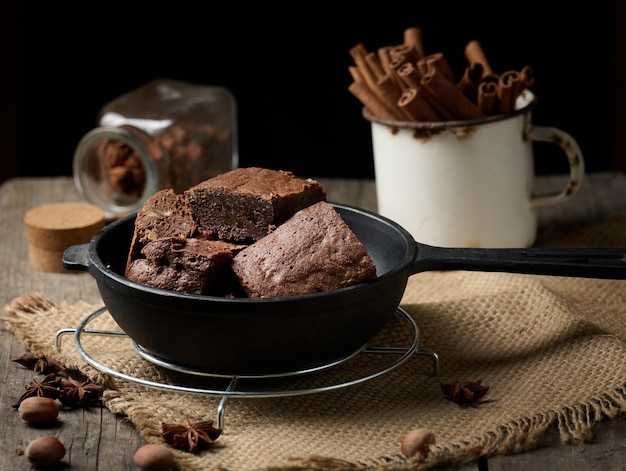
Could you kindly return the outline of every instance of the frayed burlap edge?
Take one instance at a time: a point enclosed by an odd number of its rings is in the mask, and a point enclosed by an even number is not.
[[[388,456],[357,463],[320,455],[293,459],[293,465],[262,467],[258,471],[299,470],[318,471],[363,470],[427,470],[438,466],[468,463],[478,459],[507,454],[519,454],[533,449],[550,427],[557,426],[562,443],[585,442],[591,440],[593,426],[606,418],[614,418],[626,411],[626,392],[623,386],[609,394],[604,394],[587,402],[530,417],[522,417],[472,440],[433,444],[426,456],[419,454],[409,459],[400,455]],[[93,380],[110,388],[104,394],[104,404],[113,413],[123,414],[130,419],[147,442],[156,444],[160,439],[160,433],[144,415],[140,404],[126,398],[116,390],[111,378],[85,363],[78,354],[69,349],[63,354],[49,340],[30,335],[28,330],[20,328],[28,322],[28,315],[53,309],[74,309],[84,311],[92,306],[82,302],[72,305],[66,303],[56,304],[41,293],[34,293],[16,298],[4,308],[7,315],[0,317],[28,351],[43,353],[64,363],[67,367],[79,369]],[[199,469],[196,456],[176,452],[181,469]]]
[[[399,460],[397,456],[379,459],[376,463],[352,463],[321,456],[313,456],[299,462],[299,465],[292,468],[266,468],[266,471],[276,471],[286,469],[316,471],[366,470],[389,471],[422,471],[445,465],[458,465],[472,462],[480,458],[487,458],[499,455],[521,454],[536,448],[540,440],[551,426],[557,425],[562,444],[567,444],[590,441],[593,436],[592,430],[593,426],[606,418],[614,418],[626,411],[626,391],[622,388],[609,395],[604,395],[586,403],[553,411],[547,414],[525,417],[501,426],[481,437],[468,441],[432,445],[427,456],[419,454],[410,459]]]
[[[66,368],[78,370],[95,382],[109,388],[115,387],[110,377],[86,363],[74,349],[67,347],[66,343],[70,342],[69,338],[64,339],[62,334],[58,337],[59,346],[64,347],[57,349],[56,343],[51,343],[49,338],[40,338],[33,334],[31,330],[24,329],[20,327],[29,323],[28,316],[41,312],[56,309],[70,309],[85,312],[93,308],[90,304],[80,301],[74,305],[67,303],[58,304],[46,297],[43,293],[38,293],[27,294],[14,298],[9,304],[4,307],[5,316],[0,316],[0,318],[10,330],[28,351],[42,353],[61,362]]]

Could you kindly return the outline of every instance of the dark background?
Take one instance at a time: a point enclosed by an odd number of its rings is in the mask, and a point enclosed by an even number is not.
[[[570,5],[550,13],[546,1],[508,2],[464,2],[463,8],[452,2],[398,2],[369,6],[353,3],[337,4],[338,12],[331,6],[307,1],[278,9],[262,3],[221,5],[211,2],[125,4],[85,2],[71,9],[55,1],[37,5],[10,0],[0,21],[4,62],[2,112],[0,181],[13,176],[71,175],[72,154],[80,138],[96,125],[96,114],[103,104],[158,77],[226,87],[235,95],[238,105],[240,165],[286,169],[307,177],[374,177],[369,124],[361,116],[361,104],[346,90],[351,80],[348,68],[353,62],[348,50],[360,41],[370,50],[401,43],[404,29],[413,25],[422,28],[426,53],[443,52],[457,76],[467,64],[462,50],[470,39],[479,39],[495,73],[532,66],[536,81],[531,88],[539,98],[533,117],[535,124],[558,127],[576,138],[583,152],[588,172],[626,168],[622,154],[624,54],[622,30],[624,8],[616,1],[595,1],[580,9]],[[536,145],[537,173],[559,173],[566,170],[564,155],[547,144]]]

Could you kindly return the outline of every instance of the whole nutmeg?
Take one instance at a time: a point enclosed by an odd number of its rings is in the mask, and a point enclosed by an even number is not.
[[[29,462],[34,466],[47,466],[61,461],[66,452],[64,445],[54,436],[45,436],[32,440],[26,448],[25,455]]]
[[[407,457],[412,457],[418,452],[424,455],[428,453],[430,445],[435,444],[435,436],[431,431],[425,428],[420,428],[414,429],[406,433],[402,439],[400,447],[402,454]]]
[[[137,449],[133,457],[134,464],[142,471],[166,471],[174,468],[174,456],[170,449],[167,446],[158,444],[146,444]]]
[[[20,418],[29,424],[44,424],[53,422],[57,419],[59,412],[59,407],[53,399],[46,397],[33,396],[25,399],[19,404],[18,411]]]

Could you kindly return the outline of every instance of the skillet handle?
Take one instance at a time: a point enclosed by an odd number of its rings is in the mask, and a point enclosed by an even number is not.
[[[486,248],[478,249],[437,247],[418,243],[418,252],[413,264],[414,273],[432,270],[459,270],[537,274],[576,277],[615,279],[626,279],[626,249],[608,248],[561,248],[557,249],[541,248]]]
[[[89,244],[78,244],[67,247],[63,253],[62,262],[64,268],[68,270],[80,270],[87,271],[89,266],[88,253],[88,248]]]

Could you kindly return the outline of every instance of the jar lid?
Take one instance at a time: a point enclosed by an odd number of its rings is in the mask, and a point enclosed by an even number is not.
[[[28,245],[29,259],[32,266],[37,269],[48,272],[68,272],[64,268],[62,262],[63,253],[68,246],[86,243],[105,225],[105,215],[103,210],[97,206],[82,202],[60,202],[42,205],[28,210],[23,217]]]

